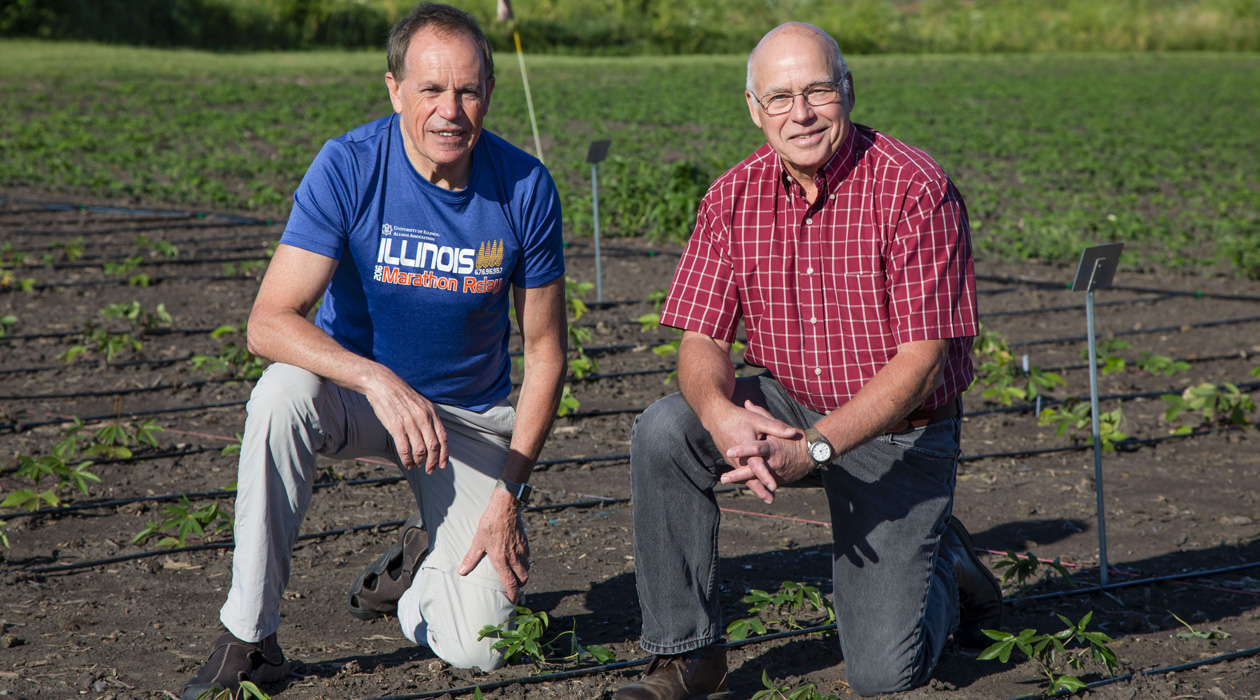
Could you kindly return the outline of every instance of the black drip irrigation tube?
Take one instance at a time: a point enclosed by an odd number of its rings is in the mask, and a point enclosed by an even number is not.
[[[1154,669],[1150,669],[1092,682],[1085,685],[1085,690],[1093,689],[1120,682],[1131,680],[1137,677],[1154,676],[1189,670],[1226,661],[1253,656],[1260,652],[1260,646],[1219,655],[1195,661]],[[1035,693],[1017,697],[1009,700],[1034,700],[1047,697],[1044,693]],[[1064,689],[1055,693],[1052,697],[1075,695],[1077,691],[1071,691]]]
[[[1199,291],[1180,291],[1148,287],[1124,285],[1113,285],[1105,288],[1109,290],[1187,297],[1260,302],[1260,296],[1254,295],[1228,294]],[[1069,283],[1039,280],[1031,280],[1014,277],[991,275],[976,275],[974,279],[979,280],[1065,291],[1069,290],[1073,284]]]
[[[105,368],[118,368],[147,365],[152,366],[168,365],[191,360],[194,355],[190,354],[182,357],[152,360],[135,360],[112,363],[104,363]],[[4,375],[56,370],[66,368],[70,365],[64,364],[54,365],[6,369],[0,369],[0,376]]]
[[[255,254],[254,255],[209,257],[176,257],[145,260],[133,269],[138,270],[155,267],[257,261],[268,261],[271,257]],[[107,260],[92,260],[56,263],[45,266],[33,266],[18,268],[18,272],[25,270],[51,270],[99,268],[110,262],[124,262],[121,258]]]
[[[1034,309],[998,311],[979,313],[978,318],[984,318],[1006,316],[1029,315],[1065,311],[1084,311],[1087,306],[1083,303],[1038,308]],[[1095,302],[1094,307],[1124,306],[1141,303],[1157,303],[1179,297],[1174,294],[1163,294],[1130,299]]]
[[[84,422],[92,422],[110,419],[130,418],[171,413],[179,413],[245,405],[247,400],[232,401],[190,406],[176,407],[103,414],[83,417],[78,418]],[[57,425],[74,422],[72,418],[58,418],[40,421],[20,422],[0,424],[0,432],[23,432],[32,428],[50,425]]]
[[[0,198],[0,204],[12,203],[36,206],[52,211],[83,211],[95,213],[124,214],[170,218],[213,218],[240,224],[248,224],[271,225],[279,223],[286,223],[286,220],[262,219],[254,217],[246,217],[217,212],[210,212],[94,205],[75,204],[34,200]]]
[[[100,247],[111,246],[135,245],[133,241],[96,242],[87,240],[88,236],[137,233],[182,229],[183,230],[199,230],[233,228],[239,228],[243,226],[270,226],[266,223],[246,224],[234,222],[214,222],[190,223],[170,223],[128,226],[117,226],[109,228],[74,231],[17,229],[8,232],[14,236],[51,237],[69,237],[69,241],[81,237],[85,238],[84,243]],[[235,234],[230,236],[220,236],[204,238],[170,239],[162,239],[173,244],[193,245],[207,241],[226,241],[239,240],[240,236]],[[36,255],[48,252],[48,248],[27,249],[14,249],[13,252]]]
[[[1260,321],[1260,315],[1249,316],[1199,322],[1188,324],[1169,325],[1147,328],[1116,331],[1110,335],[1117,337],[1179,331],[1191,328],[1206,328],[1247,323],[1252,323]],[[1086,335],[1011,342],[1008,347],[1024,347],[1036,345],[1057,344],[1088,341]]]
[[[68,331],[21,334],[12,334],[0,337],[0,342],[20,340],[53,339],[80,336],[85,332],[81,330]],[[167,335],[182,334],[194,335],[199,334],[209,334],[216,328],[160,328],[158,329],[146,330],[141,334],[141,338]],[[131,332],[131,329],[121,329],[119,333]]]
[[[175,281],[248,281],[257,283],[259,279],[248,275],[162,275],[149,277],[148,286]],[[77,287],[119,285],[130,286],[129,278],[117,278],[115,279],[91,280],[82,280],[70,282],[38,283],[31,288],[35,291]],[[1,291],[14,292],[15,288]]]

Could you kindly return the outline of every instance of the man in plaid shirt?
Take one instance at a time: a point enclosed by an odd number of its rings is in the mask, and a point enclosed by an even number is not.
[[[779,487],[809,477],[826,488],[833,528],[834,606],[849,686],[862,695],[906,690],[926,683],[950,634],[966,647],[986,644],[981,630],[1000,625],[1001,587],[974,554],[968,533],[951,515],[960,429],[960,396],[974,376],[969,352],[977,329],[975,284],[965,204],[955,186],[927,154],[849,119],[854,100],[852,77],[834,39],[813,26],[792,22],[768,33],[749,56],[746,98],[752,119],[768,142],[713,183],[700,206],[697,223],[675,275],[660,322],[683,330],[677,373],[681,392],[658,401],[637,419],[631,449],[637,583],[643,616],[642,647],[657,656],[642,678],[618,691],[618,700],[655,700],[728,697],[717,585],[719,510],[712,492],[716,484],[743,484],[769,505]],[[767,371],[737,380],[729,352],[742,318],[748,336],[746,361]]]

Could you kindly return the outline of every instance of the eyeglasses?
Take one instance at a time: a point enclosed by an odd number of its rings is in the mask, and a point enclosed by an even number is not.
[[[804,96],[807,103],[814,107],[820,107],[840,101],[841,97],[837,84],[824,84],[811,87],[804,91],[796,93],[788,93],[784,92],[771,94],[761,98],[754,97],[765,113],[770,116],[777,116],[790,112],[795,103],[795,98],[799,95]]]

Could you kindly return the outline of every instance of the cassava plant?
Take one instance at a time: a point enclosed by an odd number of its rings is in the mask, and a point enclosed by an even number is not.
[[[509,661],[528,661],[537,668],[562,663],[580,663],[583,657],[588,656],[598,663],[605,664],[615,660],[613,652],[600,645],[582,645],[576,633],[576,621],[570,630],[560,633],[547,642],[543,642],[544,635],[550,624],[550,618],[545,611],[535,612],[526,607],[516,606],[514,616],[497,626],[486,625],[479,632],[478,641],[487,638],[496,639],[491,649],[502,651]]]
[[[1062,615],[1056,615],[1068,627],[1056,633],[1039,634],[1033,629],[1026,629],[1015,635],[995,630],[982,630],[994,643],[980,654],[979,660],[997,660],[1006,664],[1016,649],[1038,665],[1048,684],[1045,690],[1047,696],[1063,692],[1076,692],[1087,687],[1077,676],[1069,674],[1067,670],[1080,671],[1089,662],[1102,665],[1109,675],[1114,675],[1119,666],[1117,658],[1110,646],[1112,639],[1102,632],[1086,630],[1093,613],[1089,611],[1076,624]]]

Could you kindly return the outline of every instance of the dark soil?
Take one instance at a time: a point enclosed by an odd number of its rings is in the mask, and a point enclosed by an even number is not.
[[[64,242],[83,236],[85,262],[136,255],[136,235],[177,242],[180,256],[169,260],[148,253],[141,271],[161,280],[148,286],[76,283],[108,280],[101,266],[9,270],[51,285],[29,293],[0,289],[0,314],[19,317],[0,344],[0,438],[2,494],[29,486],[13,472],[14,454],[48,455],[63,429],[49,419],[195,407],[151,416],[163,427],[158,448],[137,447],[136,459],[96,464],[91,497],[65,490],[64,502],[222,490],[235,478],[234,458],[219,453],[242,428],[249,382],[213,382],[183,357],[215,352],[235,336],[213,339],[207,330],[246,319],[262,270],[226,275],[223,262],[185,261],[258,256],[283,227],[237,225],[214,217],[182,219],[47,209],[9,199],[0,204],[0,232],[13,249],[60,254]],[[230,579],[230,549],[179,552],[55,573],[31,573],[33,569],[143,552],[157,545],[129,543],[147,522],[164,518],[166,502],[140,503],[7,520],[8,550],[0,550],[4,595],[0,613],[0,695],[23,698],[170,698],[203,661],[219,631],[217,616]],[[1255,431],[1235,428],[1152,444],[1125,445],[1103,457],[1111,582],[1256,563],[1256,568],[1095,593],[1010,603],[1003,628],[1053,631],[1093,610],[1091,627],[1110,634],[1123,674],[1159,669],[1260,646],[1260,459]],[[604,296],[617,304],[593,307],[578,323],[592,324],[590,346],[625,346],[595,353],[602,373],[660,370],[573,384],[580,414],[558,420],[542,459],[579,458],[538,468],[535,504],[588,503],[528,513],[533,557],[528,606],[552,615],[554,632],[575,628],[583,643],[607,645],[621,659],[640,659],[629,502],[590,506],[592,499],[628,496],[628,461],[593,458],[627,453],[634,414],[677,386],[665,382],[674,360],[651,349],[675,337],[667,328],[643,332],[635,319],[654,310],[644,298],[669,284],[678,249],[619,239],[605,245]],[[296,670],[287,681],[265,689],[276,698],[369,697],[501,684],[488,698],[603,698],[639,671],[635,668],[540,682],[512,682],[540,672],[526,663],[489,674],[453,669],[405,640],[393,620],[361,622],[344,613],[345,590],[359,569],[393,541],[392,526],[302,541],[297,548],[280,639]],[[1063,561],[1079,587],[1099,580],[1093,457],[1081,433],[1059,437],[1029,412],[984,412],[1000,406],[974,395],[968,397],[955,510],[993,567],[1008,549]],[[1250,383],[1260,347],[1255,321],[1201,328],[1195,323],[1260,315],[1257,301],[1171,297],[1114,289],[1097,293],[1099,337],[1132,330],[1161,329],[1127,336],[1129,369],[1100,378],[1101,393],[1177,392],[1201,382]],[[747,614],[740,597],[750,588],[775,590],[789,578],[830,592],[828,514],[820,489],[786,490],[771,508],[741,490],[721,493],[724,612],[728,621]],[[730,652],[732,689],[743,699],[760,690],[763,669],[782,687],[814,682],[823,693],[852,698],[834,638],[810,634],[746,644]],[[981,308],[987,326],[1014,343],[1085,335],[1084,307],[1083,294],[982,280]],[[1255,656],[1126,680],[1092,691],[1100,699],[1260,698],[1260,674]],[[1006,665],[948,648],[930,685],[903,696],[998,699],[1039,692],[1046,684],[1036,665],[1018,656]],[[78,341],[72,337],[28,338],[23,335],[77,331],[105,305],[136,300],[148,311],[163,302],[177,331],[142,336],[143,349],[123,351],[110,366],[91,352],[66,365],[57,356]],[[402,520],[414,506],[403,483],[335,484],[316,492],[304,533]],[[1116,285],[1260,296],[1260,283],[1121,271]],[[1138,439],[1165,436],[1182,421],[1164,422],[1165,402],[1153,397],[1124,399],[1125,432]],[[1081,364],[1082,341],[1016,346],[1042,369]],[[1065,282],[1073,270],[1033,265],[1006,267],[977,262],[978,273]],[[326,480],[396,476],[390,464],[328,461]],[[1132,367],[1141,352],[1192,360],[1189,371],[1155,377]],[[569,277],[594,282],[590,240],[577,240],[569,247]],[[1011,596],[1070,591],[1063,579],[1041,570]],[[1055,397],[1088,395],[1088,372],[1067,368]],[[1106,677],[1100,666],[1089,664],[1078,673],[1087,683]],[[1216,639],[1192,637],[1174,615]],[[39,395],[90,391],[99,395],[48,399]],[[170,449],[191,452],[181,456],[143,458]],[[1030,455],[1027,451],[1075,446],[1081,449]],[[230,497],[213,501],[230,513]]]

